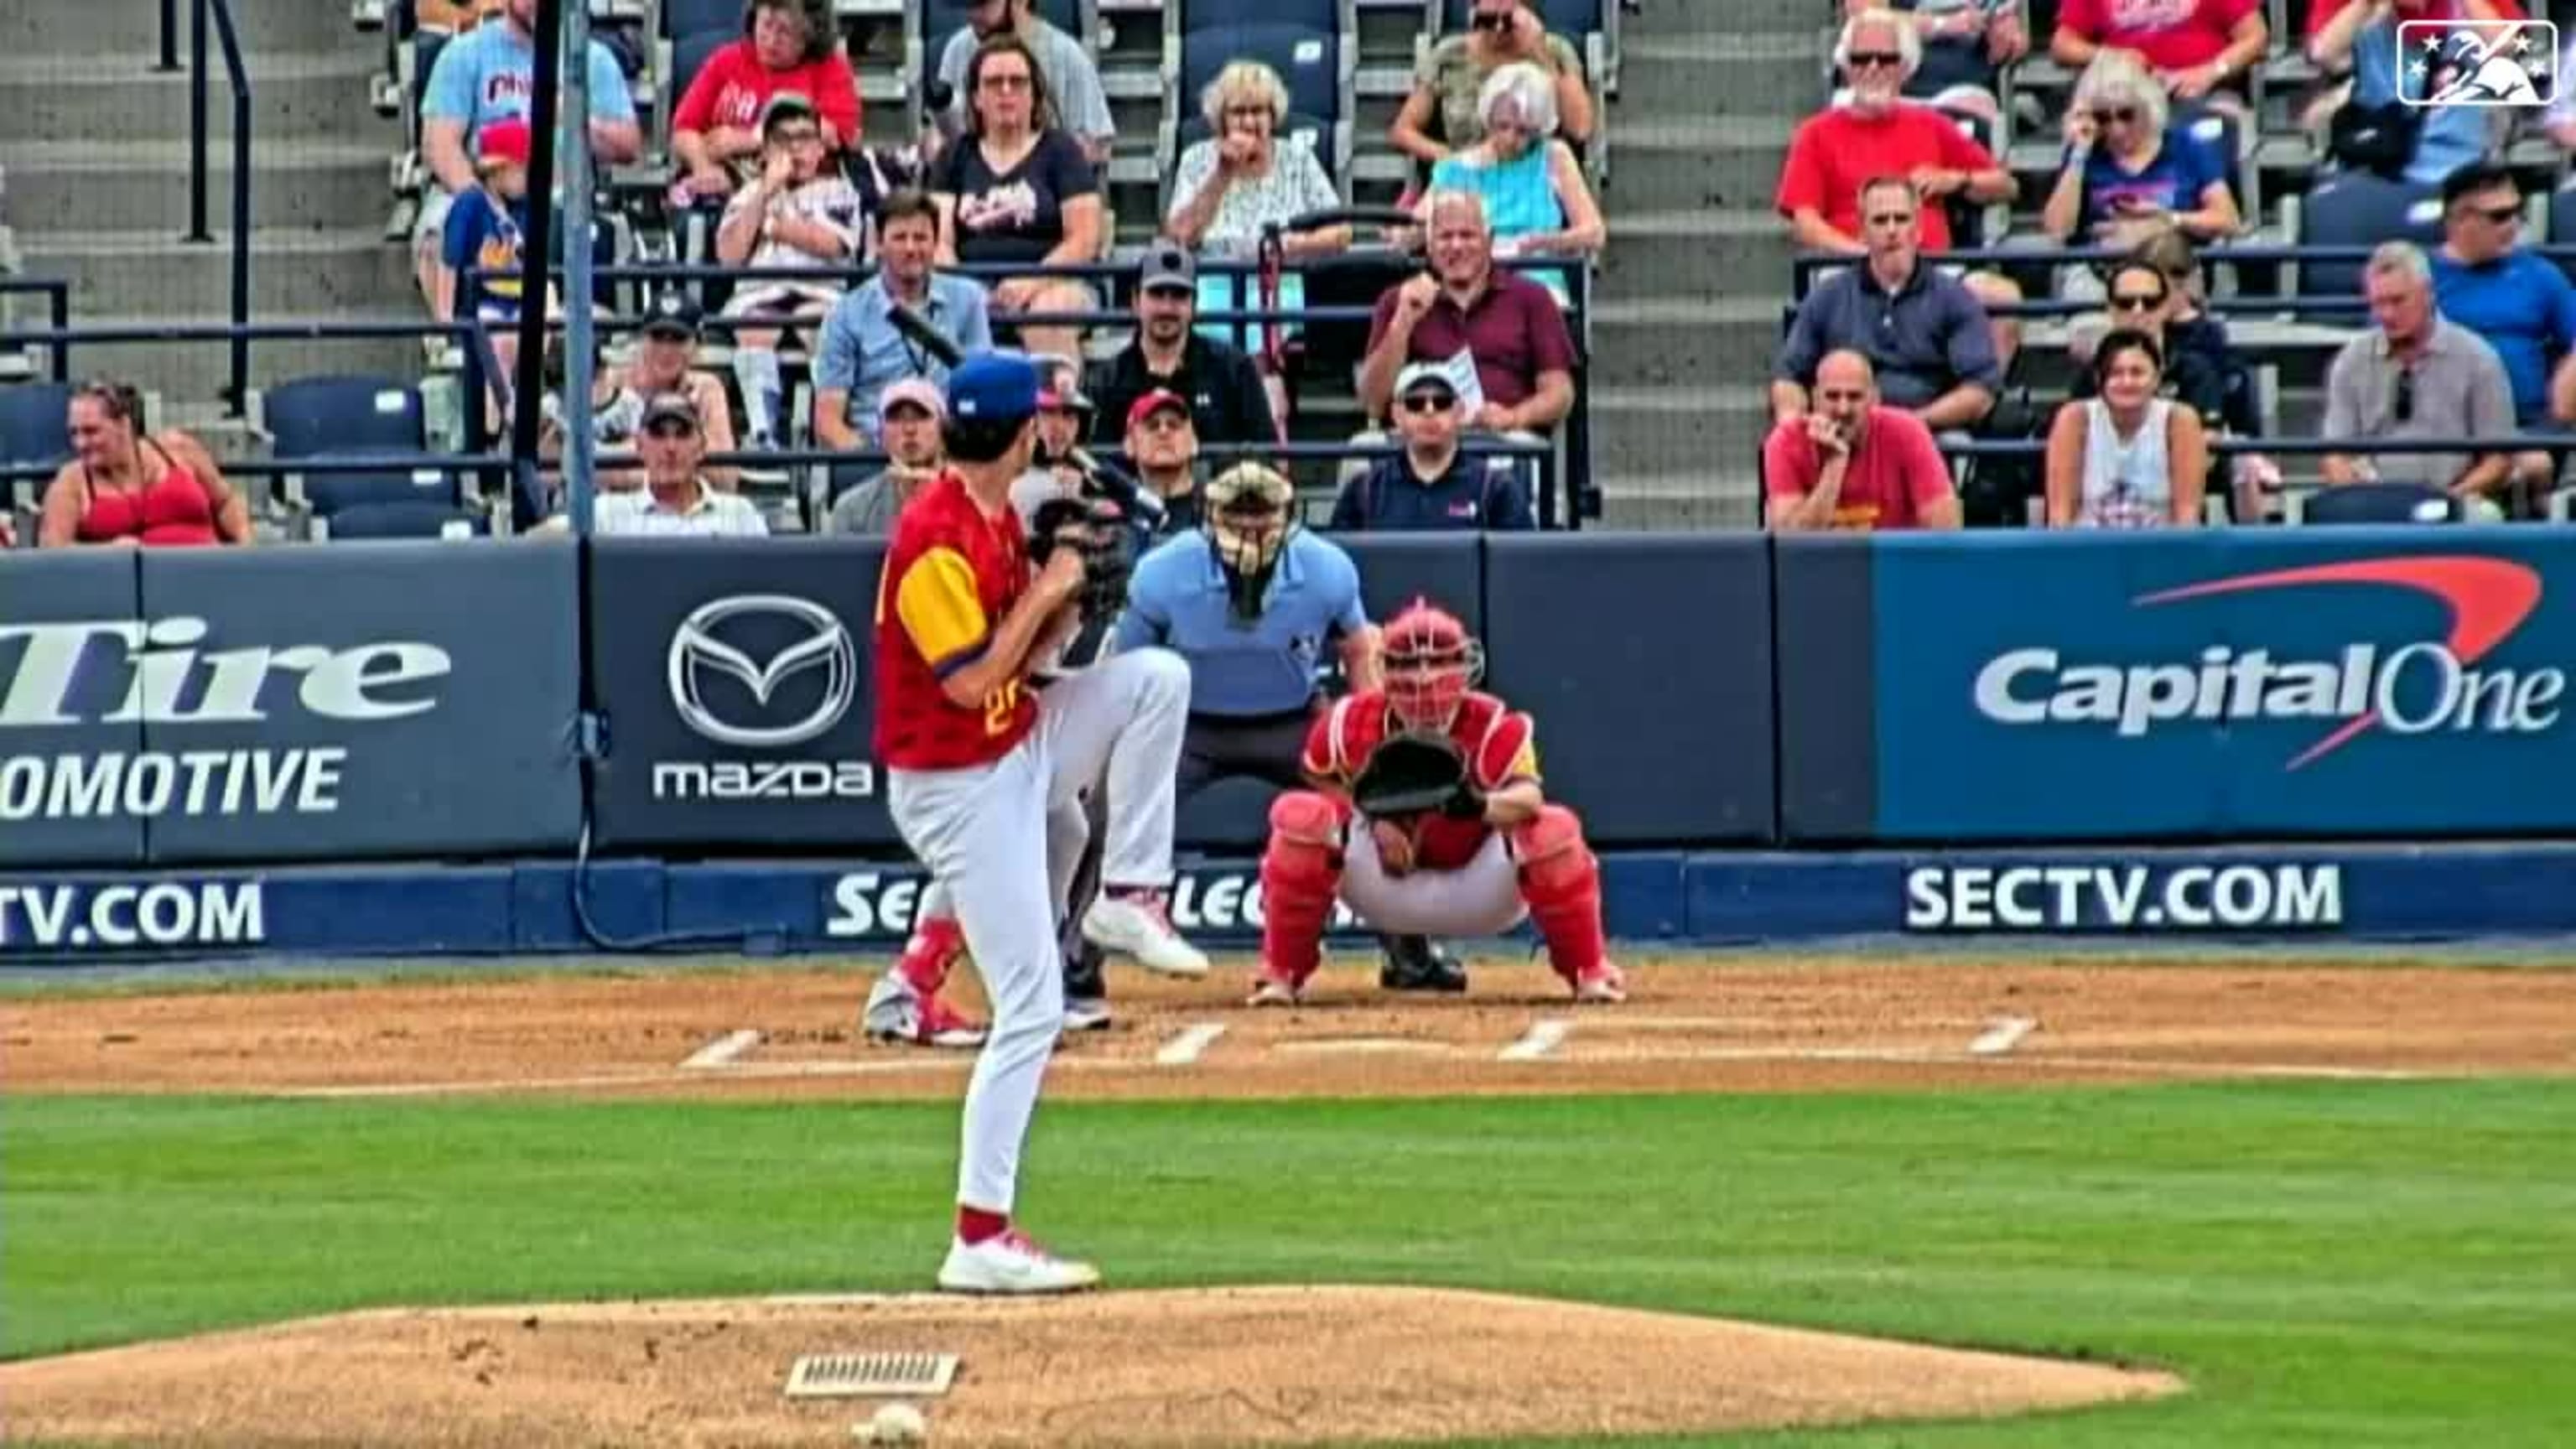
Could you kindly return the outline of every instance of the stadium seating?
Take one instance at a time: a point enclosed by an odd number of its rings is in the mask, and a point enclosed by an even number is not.
[[[391,503],[428,504],[452,508],[462,505],[464,496],[456,473],[443,469],[388,466],[380,470],[288,475],[288,497],[301,499],[317,517],[332,518],[351,509]],[[361,462],[374,455],[366,450],[330,449],[307,455],[317,461]]]
[[[2458,521],[2461,516],[2460,502],[2440,488],[2414,483],[2375,482],[2342,485],[2321,489],[2294,499],[2293,520],[2310,525],[2367,525]]]
[[[723,31],[729,40],[740,34],[744,7],[739,0],[660,0],[660,23],[662,36],[674,40],[713,31]]]
[[[334,541],[446,538],[461,538],[488,535],[491,531],[489,520],[481,514],[434,502],[382,502],[352,506],[328,517],[316,535]]]
[[[393,378],[358,376],[319,376],[297,379],[256,395],[253,409],[255,426],[269,438],[272,455],[281,458],[310,457],[334,451],[422,452],[426,444],[425,412],[419,388]]]
[[[2392,181],[2364,173],[2341,173],[2320,183],[2289,208],[2294,241],[2301,246],[2367,247],[2398,237],[2432,246],[2441,240],[2437,189]],[[2304,262],[2299,265],[2295,288],[2297,295],[2347,297],[2358,293],[2363,263],[2356,259]]]
[[[72,390],[68,384],[32,380],[0,388],[0,463],[58,463],[69,458],[72,452],[67,431],[68,405]]]

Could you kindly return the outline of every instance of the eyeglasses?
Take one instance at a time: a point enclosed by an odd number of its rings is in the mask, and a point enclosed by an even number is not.
[[[2116,295],[2110,299],[2110,309],[2116,311],[2146,311],[2162,305],[2167,299],[2169,294],[2161,292],[2150,295],[2132,294]]]
[[[2511,224],[2520,221],[2522,214],[2519,203],[2475,209],[2475,214],[2494,224],[2501,225]]]
[[[1854,69],[1874,67],[1896,67],[1901,65],[1903,58],[1901,52],[1888,51],[1850,52],[1847,57],[1847,64]]]
[[[1028,74],[1003,72],[986,74],[980,82],[987,89],[1010,91],[1023,91],[1031,89],[1032,81]]]
[[[2414,410],[2415,398],[2414,370],[2410,367],[2401,369],[2397,376],[2392,410],[2395,421],[2402,424],[2411,422]]]
[[[1445,394],[1419,394],[1402,399],[1406,411],[1419,415],[1449,412],[1455,405],[1455,398]]]
[[[2097,124],[2133,124],[2139,119],[2140,113],[2135,107],[2097,107],[2091,113]]]
[[[822,144],[823,138],[819,130],[799,129],[778,132],[771,138],[776,142],[789,146],[818,146]]]
[[[645,429],[647,436],[659,439],[677,439],[695,437],[698,430],[688,423],[677,421],[663,421],[651,425]]]

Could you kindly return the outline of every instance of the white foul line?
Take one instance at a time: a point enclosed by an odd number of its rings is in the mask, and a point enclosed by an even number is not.
[[[1209,1046],[1228,1031],[1227,1024],[1219,1022],[1201,1022],[1184,1029],[1159,1048],[1154,1059],[1156,1064],[1162,1066],[1183,1066],[1196,1063]]]
[[[705,1046],[681,1063],[682,1069],[705,1070],[734,1066],[737,1058],[761,1041],[763,1033],[754,1029],[741,1029],[729,1033]]]
[[[1535,1021],[1520,1038],[1499,1053],[1498,1060],[1511,1062],[1532,1061],[1544,1058],[1566,1039],[1573,1027],[1572,1021],[1550,1018]]]
[[[2008,1053],[2037,1026],[2037,1021],[2024,1017],[1995,1018],[1968,1046],[1969,1054],[1979,1056],[2000,1056]]]

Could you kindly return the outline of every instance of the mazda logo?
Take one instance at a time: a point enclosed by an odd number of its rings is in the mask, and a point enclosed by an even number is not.
[[[670,697],[682,720],[700,736],[729,746],[766,748],[793,746],[822,736],[840,721],[855,699],[857,662],[853,640],[835,612],[804,598],[767,594],[734,596],[707,603],[689,614],[676,629],[668,651],[667,672]],[[782,683],[811,669],[826,670],[821,699],[806,713],[795,720],[746,722],[726,719],[708,705],[702,689],[710,674],[735,678],[764,711]],[[717,635],[730,621],[764,616],[786,621],[793,640],[763,663]]]

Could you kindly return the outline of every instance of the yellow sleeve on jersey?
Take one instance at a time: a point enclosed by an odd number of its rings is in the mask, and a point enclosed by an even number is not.
[[[896,588],[896,609],[909,638],[936,675],[942,679],[972,664],[983,652],[990,634],[972,566],[953,548],[938,547],[921,554],[904,573]]]
[[[1521,780],[1537,781],[1541,778],[1538,757],[1533,739],[1526,739],[1514,757],[1505,775],[1506,782]]]

